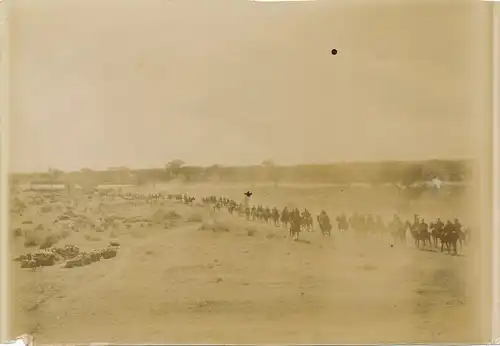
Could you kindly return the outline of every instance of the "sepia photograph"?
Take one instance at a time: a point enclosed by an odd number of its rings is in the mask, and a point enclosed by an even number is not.
[[[7,334],[12,338],[28,333],[41,344],[106,342],[117,343],[489,343],[492,330],[492,100],[492,3],[456,1],[291,1],[271,2],[236,0],[19,0],[8,3],[8,153],[8,240],[9,301]]]

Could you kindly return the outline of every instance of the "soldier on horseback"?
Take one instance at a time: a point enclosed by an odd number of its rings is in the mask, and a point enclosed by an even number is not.
[[[272,218],[275,224],[275,226],[279,226],[279,223],[280,215],[278,210],[275,205],[272,210]]]
[[[418,249],[420,245],[421,240],[424,244],[424,247],[428,240],[429,244],[431,244],[430,238],[430,234],[428,232],[428,226],[425,222],[423,218],[419,218],[416,214],[415,216],[414,223],[410,225],[410,229],[416,245]]]
[[[265,221],[268,222],[269,222],[269,221],[271,217],[271,211],[269,207],[266,207],[263,211],[263,216]]]
[[[360,215],[358,218],[358,224],[360,231],[362,231],[364,234],[366,231],[366,215]]]
[[[437,220],[434,225],[434,228],[440,231],[441,232],[444,226],[444,224],[438,216]]]
[[[290,235],[294,240],[298,240],[299,235],[300,231],[301,221],[301,217],[300,213],[298,209],[296,209],[291,213],[290,218]]]
[[[443,229],[442,235],[445,236],[447,236],[455,232],[455,228],[453,224],[452,224],[450,220],[447,220],[446,224]]]
[[[402,243],[405,243],[406,239],[406,224],[402,222],[402,221],[399,216],[400,215],[395,214],[392,221],[390,226],[391,228],[391,234],[394,240],[394,241],[398,241]]]
[[[257,208],[257,218],[260,220],[262,220],[264,216],[263,213],[264,215],[264,209],[262,205],[260,203]]]
[[[444,225],[440,218],[437,218],[437,220],[435,223],[431,223],[431,227],[430,225],[431,230],[431,234],[434,242],[434,246],[437,247],[438,243],[438,238],[439,240],[442,234]]]
[[[383,235],[385,232],[385,226],[383,221],[380,215],[377,215],[375,223],[375,227],[377,232],[379,235]]]
[[[310,213],[306,207],[304,211],[303,211],[301,216],[302,220],[302,224],[308,231],[312,231],[312,218]]]
[[[454,221],[453,226],[454,224],[455,231],[458,233],[462,231],[462,226],[457,217],[456,219],[455,217]]]
[[[412,231],[418,230],[419,220],[419,216],[416,214],[414,214],[414,220],[412,225],[411,226]]]
[[[257,209],[255,205],[253,205],[251,209],[252,220],[256,220],[257,216]]]
[[[282,222],[283,226],[285,226],[286,227],[290,219],[290,212],[289,212],[287,207],[285,207],[282,212],[281,215],[280,221]]]
[[[327,235],[329,236],[331,235],[331,231],[332,225],[331,227],[330,219],[326,212],[323,209],[320,214],[317,216],[317,220],[323,236]]]
[[[443,229],[443,231],[441,237],[441,251],[443,251],[443,246],[446,245],[449,253],[451,249],[453,247],[454,252],[456,255],[457,251],[457,247],[456,245],[458,238],[458,234],[457,234],[455,225],[449,220],[447,220],[447,222]]]
[[[419,230],[420,234],[422,237],[426,237],[429,236],[429,227],[428,225],[423,218],[421,218],[419,224]]]
[[[420,218],[418,226],[419,227],[419,231],[422,235],[426,235],[424,234],[428,233],[428,225],[425,221],[424,218]]]
[[[373,232],[375,228],[375,222],[372,214],[368,214],[366,218],[366,229],[368,233],[373,233]]]
[[[453,225],[458,238],[458,240],[461,246],[462,247],[465,240],[465,233],[463,229],[463,227],[459,221],[457,217],[456,219],[455,217]]]
[[[358,213],[356,211],[353,216],[352,216],[350,221],[351,225],[355,232],[359,234],[360,230],[360,217]]]
[[[338,230],[341,232],[346,231],[348,228],[348,221],[346,216],[344,212],[341,215],[336,218],[338,227]]]

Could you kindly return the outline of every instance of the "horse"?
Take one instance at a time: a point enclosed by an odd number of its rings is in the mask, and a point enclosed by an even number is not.
[[[219,211],[221,210],[222,206],[223,205],[219,202],[216,202],[213,206],[214,212]]]
[[[419,224],[415,224],[411,225],[409,221],[406,222],[406,227],[409,227],[412,235],[414,239],[416,247],[420,249],[420,244],[421,240],[424,244],[424,246],[426,245],[427,241],[429,242],[429,246],[431,246],[431,239],[430,234],[428,231],[424,230],[419,230]]]
[[[391,224],[391,235],[394,241],[395,242],[399,241],[400,243],[405,244],[406,242],[406,233],[407,225],[406,225],[401,222],[394,222],[394,220]]]
[[[299,220],[295,220],[297,221],[292,221],[290,224],[289,234],[292,239],[297,241],[299,238],[299,234],[301,230],[300,227],[301,225]]]
[[[279,226],[280,216],[280,214],[278,210],[277,210],[275,206],[272,211],[272,215],[271,215],[274,222],[275,226]]]
[[[457,242],[459,238],[459,234],[458,233],[453,231],[453,232],[442,233],[440,238],[441,242],[441,251],[442,253],[444,249],[444,245],[446,245],[449,254],[452,247],[454,251],[454,254],[457,254]]]
[[[323,217],[320,215],[317,216],[317,221],[323,236],[331,236],[331,231],[332,227],[329,221],[326,217]]]
[[[255,206],[254,205],[251,209],[251,213],[252,221],[255,221],[256,220],[258,216],[257,214],[257,210]]]
[[[431,235],[434,247],[438,247],[438,240],[440,240],[440,238],[442,230],[437,228],[435,223],[430,222],[429,228],[433,231],[431,231]]]
[[[338,217],[336,218],[337,222],[338,229],[340,232],[347,231],[349,228],[349,224],[345,217]]]
[[[290,220],[290,214],[288,210],[286,208],[281,214],[280,220],[283,226],[286,227],[287,227]]]
[[[270,212],[269,208],[264,208],[266,209],[263,209],[262,213],[262,217],[266,223],[270,223],[269,222],[272,216],[271,211]]]
[[[304,229],[308,231],[312,231],[313,229],[313,220],[311,216],[309,215],[302,215],[301,218],[301,224],[304,228]]]

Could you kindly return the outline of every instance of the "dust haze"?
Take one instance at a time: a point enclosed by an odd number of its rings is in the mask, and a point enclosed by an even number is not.
[[[260,343],[319,343],[486,342],[490,337],[489,310],[485,306],[487,280],[483,276],[489,230],[485,193],[490,177],[485,173],[489,164],[488,103],[490,3],[405,1],[382,4],[317,2],[267,3],[244,1],[20,1],[10,4],[10,162],[11,335],[30,333],[43,343],[77,342]]]

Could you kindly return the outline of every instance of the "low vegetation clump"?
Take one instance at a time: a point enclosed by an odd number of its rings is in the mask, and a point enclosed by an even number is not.
[[[249,236],[253,236],[257,233],[257,229],[254,227],[248,226],[250,227],[246,227],[247,235]]]
[[[24,247],[34,247],[38,246],[41,249],[46,249],[51,247],[58,243],[61,240],[69,236],[69,232],[65,230],[59,231],[52,231],[48,230],[48,235],[47,233],[43,234],[35,230],[27,231],[25,233]]]
[[[199,229],[202,230],[209,230],[215,232],[229,232],[229,227],[226,223],[219,221],[213,221],[209,222],[203,222]]]
[[[21,262],[21,268],[29,268],[33,269],[46,266],[52,266],[61,261],[65,261],[62,265],[63,268],[71,268],[85,266],[103,259],[110,259],[117,256],[119,248],[119,243],[115,242],[111,242],[107,248],[93,250],[86,252],[81,251],[76,245],[66,245],[65,247],[57,248],[54,247],[49,249],[42,250],[38,250],[32,253],[27,253],[19,256],[14,260]]]
[[[189,216],[187,220],[189,222],[202,222],[203,220],[202,214],[195,212],[190,215]]]

